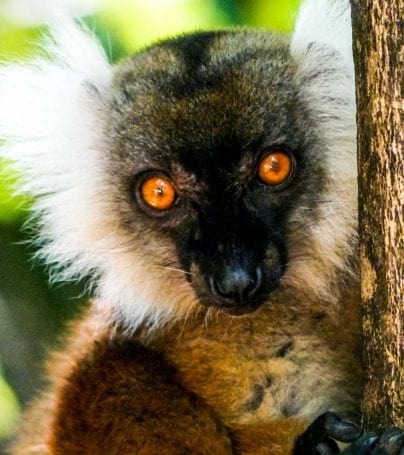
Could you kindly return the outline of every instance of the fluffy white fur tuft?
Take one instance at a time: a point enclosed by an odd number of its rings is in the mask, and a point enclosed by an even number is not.
[[[33,62],[22,64],[11,64],[0,68],[0,136],[7,141],[0,153],[14,162],[12,166],[23,172],[22,188],[18,189],[38,197],[34,208],[41,226],[44,254],[49,263],[56,264],[70,276],[81,276],[94,268],[95,264],[85,260],[88,236],[81,237],[84,230],[91,229],[91,217],[96,215],[91,203],[97,183],[103,181],[102,159],[103,145],[100,133],[103,129],[106,97],[111,80],[112,71],[100,47],[88,33],[73,23],[63,23],[52,29],[52,34],[43,44],[44,57]]]
[[[297,286],[309,289],[316,294],[330,301],[338,299],[335,289],[336,272],[342,270],[346,273],[350,272],[347,260],[355,247],[357,206],[356,125],[355,85],[353,61],[351,46],[352,38],[350,9],[349,0],[306,0],[302,5],[291,42],[290,51],[298,66],[298,79],[305,102],[316,121],[317,131],[327,163],[328,185],[326,193],[322,195],[320,206],[320,221],[312,226],[312,235],[301,248],[303,253],[311,260],[292,262],[286,277],[286,281]],[[305,217],[304,213],[297,213],[297,217]]]
[[[351,16],[350,5],[349,0],[305,0],[300,8],[292,39],[291,48],[292,54],[296,55],[303,54],[311,43],[324,44],[336,50],[340,53],[349,69],[353,71],[352,47]]]
[[[90,201],[96,196],[94,188],[103,178],[102,162],[103,144],[99,133],[103,129],[105,103],[112,74],[111,68],[97,42],[82,28],[72,23],[62,23],[51,29],[51,34],[42,45],[43,57],[31,62],[12,64],[0,67],[0,136],[7,141],[0,151],[2,156],[12,160],[12,166],[23,173],[22,186],[17,189],[38,197],[34,209],[42,228],[41,239],[47,261],[60,267],[69,276],[80,276],[95,266],[84,258],[88,246],[84,244],[88,237],[80,237],[84,229],[91,229],[91,215],[97,216]]]

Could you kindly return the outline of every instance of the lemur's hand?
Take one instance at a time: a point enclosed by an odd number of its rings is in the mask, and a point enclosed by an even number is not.
[[[293,455],[332,455],[336,454],[347,455],[404,455],[404,431],[396,427],[392,427],[386,430],[380,437],[374,433],[367,433],[362,435],[360,428],[356,424],[342,419],[335,414],[329,412],[322,415],[314,421],[302,435],[297,439]],[[339,449],[335,441],[346,442],[353,443],[341,453]]]

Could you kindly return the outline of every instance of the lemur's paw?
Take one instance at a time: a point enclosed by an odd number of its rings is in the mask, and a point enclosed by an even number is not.
[[[331,455],[340,453],[337,443],[334,441],[347,442],[352,442],[358,440],[362,433],[361,429],[354,423],[340,418],[335,414],[331,412],[327,412],[316,419],[297,440],[294,448],[293,455]]]
[[[342,452],[342,455],[404,455],[404,431],[396,427],[391,427],[382,434],[380,438],[376,434],[368,433],[363,435],[349,447]]]
[[[332,455],[340,453],[337,443],[335,441],[353,443],[340,454],[342,455],[404,455],[404,431],[396,427],[392,427],[388,429],[379,437],[374,433],[367,433],[362,435],[360,428],[355,424],[349,421],[344,420],[333,413],[329,412],[322,415],[314,421],[302,435],[297,439],[293,455]]]

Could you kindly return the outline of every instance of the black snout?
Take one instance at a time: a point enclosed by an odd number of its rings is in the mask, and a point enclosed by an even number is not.
[[[240,267],[225,267],[220,276],[215,277],[211,276],[209,279],[209,286],[212,293],[215,297],[221,299],[226,306],[232,306],[237,305],[246,306],[250,304],[260,291],[262,284],[262,271],[260,266],[253,270],[247,270]]]

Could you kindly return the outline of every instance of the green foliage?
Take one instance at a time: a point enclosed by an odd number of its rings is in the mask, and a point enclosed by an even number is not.
[[[98,21],[112,31],[114,35],[120,38],[128,53],[140,48],[154,41],[188,31],[207,28],[212,29],[231,25],[229,19],[223,11],[219,8],[214,0],[194,0],[190,1],[158,0],[141,1],[125,0],[109,0],[101,13],[98,17]]]
[[[16,422],[20,413],[19,405],[15,395],[12,389],[2,376],[0,370],[0,439],[5,439],[10,437],[15,427]]]
[[[33,55],[36,49],[35,42],[40,37],[41,29],[37,27],[33,28],[22,28],[13,23],[6,20],[0,15],[0,60],[4,59],[11,60],[23,57],[29,57]]]
[[[36,50],[35,42],[40,36],[41,31],[40,28],[22,28],[0,17],[0,60],[12,61],[22,58],[28,58],[34,55]],[[24,215],[24,207],[26,207],[26,199],[21,197],[15,197],[13,189],[15,182],[15,176],[10,175],[5,169],[5,161],[0,159],[0,223],[10,223],[19,222]],[[0,147],[4,146],[0,139]]]
[[[16,186],[17,176],[7,170],[6,162],[0,158],[0,223],[13,223],[20,222],[25,215],[28,201],[28,197],[16,196],[13,189]]]
[[[272,30],[280,32],[290,32],[292,29],[300,1],[301,0],[284,0],[280,1],[266,0],[256,0],[251,2],[247,0],[243,9],[245,19],[249,25],[269,28]]]

